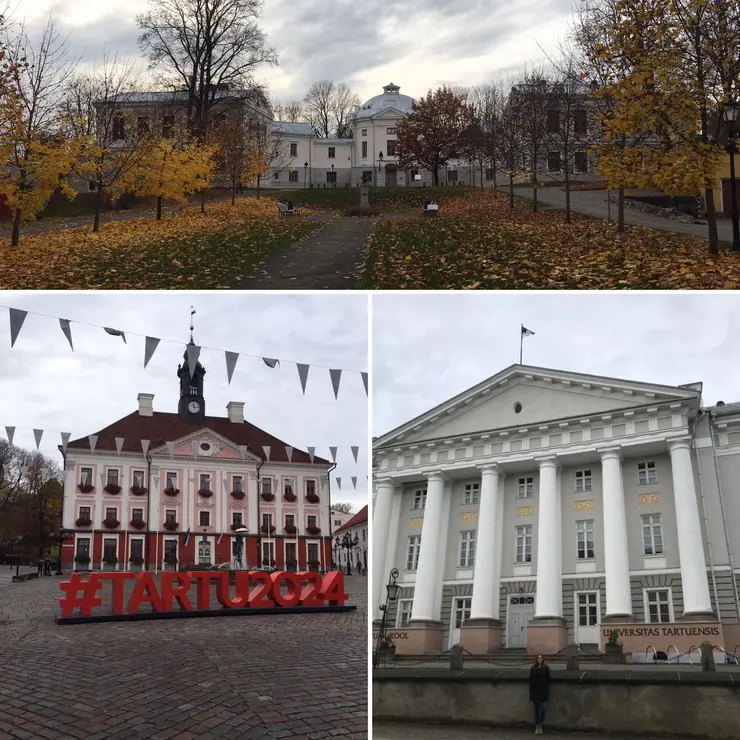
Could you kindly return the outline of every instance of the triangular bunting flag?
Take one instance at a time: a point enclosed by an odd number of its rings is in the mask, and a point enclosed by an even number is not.
[[[352,446],[351,449],[352,454],[355,462],[356,463],[358,462],[358,458],[359,446]]]
[[[144,457],[147,457],[150,444],[150,440],[146,439],[142,439],[141,442],[142,450]]]
[[[341,477],[336,477],[337,484],[338,490],[341,490]]]
[[[302,389],[304,395],[305,395],[306,385],[310,365],[297,363],[297,367]]]
[[[338,399],[338,395],[339,387],[341,379],[342,371],[341,369],[330,369],[329,371],[333,389],[336,401]]]
[[[245,460],[248,447],[247,445],[239,445],[239,449],[240,455],[242,460]]]
[[[286,445],[285,448],[286,454],[288,461],[288,462],[292,462],[293,447],[291,446]]]
[[[161,339],[147,336],[145,340],[145,349],[144,368],[146,368],[158,346]]]
[[[117,455],[120,455],[122,450],[123,445],[125,440],[121,437],[116,437],[115,439],[116,449]]]
[[[74,351],[71,332],[70,321],[67,319],[63,319],[59,319],[60,326],[63,332],[69,343],[72,350]]]
[[[262,359],[266,365],[273,369],[280,364],[279,360],[270,358],[263,357]]]
[[[34,429],[33,431],[35,440],[36,442],[36,448],[38,451],[44,430],[42,429]]]
[[[174,457],[175,449],[175,443],[170,441],[169,440],[166,444],[169,454],[171,458]]]
[[[198,361],[201,349],[202,348],[194,344],[188,344],[186,347],[187,360],[191,379],[193,378],[194,374]]]
[[[88,438],[91,451],[95,452],[95,447],[97,443],[98,439],[98,435],[88,435]]]
[[[263,450],[265,454],[266,459],[269,463],[270,458],[271,448],[271,446],[263,446]]]
[[[227,376],[229,385],[231,382],[234,370],[239,357],[239,353],[225,351],[226,366],[227,370]]]
[[[127,342],[126,337],[124,332],[112,328],[104,327],[104,331],[110,335],[114,336],[118,336],[122,338],[125,344]]]
[[[5,428],[9,443],[10,445],[11,443],[12,446],[16,427],[12,426],[6,426]]]
[[[198,457],[198,453],[199,447],[197,442],[193,442],[192,441],[191,446],[193,457]]]
[[[66,452],[68,443],[71,436],[71,433],[65,432],[61,432],[62,447],[64,452],[65,454]]]
[[[356,490],[357,484],[357,478],[358,477],[354,476],[350,479],[352,480],[353,489]]]
[[[366,372],[361,372],[361,375],[366,395],[367,397],[368,393],[368,373]]]
[[[312,464],[314,461],[315,451],[316,447],[307,447],[307,451],[311,462]]]
[[[10,328],[11,344],[11,348],[13,347],[16,340],[27,315],[28,312],[17,309],[9,308]]]
[[[330,452],[332,459],[333,462],[336,463],[336,459],[337,449],[339,449],[335,446],[336,447],[329,447]]]

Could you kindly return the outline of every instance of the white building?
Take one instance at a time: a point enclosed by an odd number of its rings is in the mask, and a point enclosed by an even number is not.
[[[402,598],[390,608],[398,654],[436,652],[459,642],[472,653],[485,654],[506,647],[554,655],[572,641],[595,650],[603,646],[611,630],[617,630],[625,649],[637,660],[652,659],[652,651],[685,654],[708,638],[718,651],[740,652],[740,531],[732,524],[740,520],[740,497],[736,488],[740,466],[740,405],[701,406],[701,383],[669,386],[519,365],[512,366],[375,440],[373,547],[373,618],[380,618],[390,571],[398,568]]]
[[[334,531],[335,543],[335,553],[334,558],[337,566],[346,570],[348,559],[354,572],[367,573],[368,563],[368,507],[366,504],[357,514],[353,515],[342,525]],[[353,548],[344,547],[340,544],[344,539],[347,535],[351,541],[357,543]]]

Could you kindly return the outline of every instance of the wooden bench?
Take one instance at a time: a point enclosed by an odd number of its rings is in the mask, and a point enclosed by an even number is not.
[[[292,208],[287,204],[283,202],[278,202],[277,204],[280,215],[295,215],[300,213],[301,209],[294,206]]]

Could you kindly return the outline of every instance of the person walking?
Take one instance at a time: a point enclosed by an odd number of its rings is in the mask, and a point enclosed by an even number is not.
[[[43,560],[39,559],[37,566],[37,574],[40,578],[43,574]]]
[[[543,726],[549,698],[550,670],[546,664],[542,655],[537,655],[535,663],[530,670],[529,683],[529,699],[533,702],[535,729],[535,735],[543,735]]]

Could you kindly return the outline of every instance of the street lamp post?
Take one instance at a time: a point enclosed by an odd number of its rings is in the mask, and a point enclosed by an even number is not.
[[[308,163],[307,160],[304,164],[304,189],[306,189]]]
[[[62,527],[60,527],[58,536],[50,532],[50,539],[56,539],[58,543],[58,548],[57,569],[55,575],[59,576],[63,575],[62,570],[62,554],[64,541],[70,539],[74,536],[72,532]]]
[[[401,587],[395,582],[399,575],[398,569],[391,569],[389,581],[386,587],[387,591],[386,600],[385,604],[379,606],[382,613],[382,617],[375,650],[373,656],[373,668],[378,667],[382,653],[385,662],[385,654],[382,649],[387,641],[386,636],[387,622],[389,601],[394,602],[398,597]]]
[[[335,182],[335,165],[333,164],[331,165],[332,179],[332,188],[334,188],[336,183]]]
[[[728,124],[728,137],[726,148],[730,158],[730,180],[732,232],[733,234],[731,250],[736,252],[740,251],[740,215],[738,211],[738,197],[736,184],[734,156],[737,149],[737,145],[736,134],[735,126],[740,110],[740,104],[735,102],[731,102],[726,105],[724,115],[725,119]]]
[[[18,553],[16,563],[16,576],[20,575],[19,574],[20,557],[21,551],[22,542],[24,538],[24,534],[18,534],[16,540],[18,544]]]
[[[359,538],[356,536],[352,538],[350,532],[345,532],[341,542],[338,536],[335,540],[336,546],[338,550],[345,549],[347,553],[347,560],[346,575],[350,576],[352,575],[351,564],[351,555],[352,551],[359,543]]]

